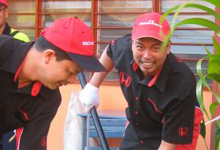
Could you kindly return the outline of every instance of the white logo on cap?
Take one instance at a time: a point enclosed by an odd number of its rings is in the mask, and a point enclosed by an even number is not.
[[[94,45],[94,42],[87,41],[83,41],[82,45],[86,46],[93,45]]]
[[[140,22],[139,25],[152,25],[157,26],[161,28],[162,28],[162,25],[155,23],[154,20],[150,20],[147,22]]]

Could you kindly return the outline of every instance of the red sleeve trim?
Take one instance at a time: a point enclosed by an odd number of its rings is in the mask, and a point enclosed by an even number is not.
[[[16,150],[19,150],[20,148],[20,144],[21,138],[24,128],[20,128],[16,129]]]

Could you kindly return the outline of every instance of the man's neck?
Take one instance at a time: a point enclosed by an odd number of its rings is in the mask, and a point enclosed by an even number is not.
[[[33,82],[37,81],[36,74],[36,62],[38,63],[38,61],[34,61],[32,61],[37,59],[36,54],[33,45],[28,52],[21,67],[21,69],[18,76],[19,86],[19,87],[23,87],[32,83]]]
[[[29,81],[18,78],[18,88],[21,88],[31,84],[32,82],[33,81]]]

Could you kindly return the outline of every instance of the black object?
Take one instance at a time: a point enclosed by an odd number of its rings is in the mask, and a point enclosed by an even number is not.
[[[101,144],[103,148],[103,150],[110,150],[108,144],[106,140],[105,135],[102,128],[99,118],[99,116],[98,115],[95,107],[92,107],[90,111],[90,113],[92,117],[93,122],[95,127],[100,140]],[[87,83],[85,77],[84,73],[83,72],[79,72],[81,73],[78,73],[78,77],[80,81],[82,89],[83,88],[84,88]]]

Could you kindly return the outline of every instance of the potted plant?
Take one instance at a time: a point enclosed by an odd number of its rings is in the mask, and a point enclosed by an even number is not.
[[[220,14],[219,14],[214,10],[202,4],[194,3],[199,0],[192,0],[183,3],[172,8],[168,10],[164,13],[162,18],[161,21],[162,22],[164,18],[168,15],[172,13],[174,13],[171,24],[171,31],[168,37],[164,43],[164,47],[166,45],[170,39],[172,34],[177,27],[188,24],[193,24],[202,26],[207,28],[215,32],[215,36],[212,37],[213,46],[214,46],[215,52],[216,53],[212,54],[209,49],[204,46],[205,49],[208,55],[200,59],[197,63],[196,69],[199,76],[199,79],[197,83],[197,87],[196,91],[197,97],[199,101],[200,106],[207,118],[212,121],[215,122],[215,142],[215,150],[220,150],[220,145],[219,147],[220,139],[220,121],[217,121],[220,117],[215,114],[217,106],[219,106],[220,104],[220,95],[219,97],[220,89],[220,44],[217,40],[217,38],[220,38],[220,27],[217,23],[204,18],[197,18],[193,17],[186,19],[183,20],[179,22],[175,23],[177,19],[180,12],[185,8],[196,8],[204,11],[210,15],[214,16],[216,19],[220,21]],[[204,105],[203,91],[203,87],[205,87],[212,93],[216,100],[216,101],[211,103],[209,107],[209,114]],[[220,0],[201,0],[199,1],[204,1],[209,3],[213,5],[217,8],[220,9]],[[208,59],[208,70],[205,74],[202,70],[202,63],[204,59]],[[207,78],[208,79],[214,82],[217,87],[218,90],[213,90],[207,82]],[[202,135],[204,139],[206,134],[205,131],[205,126],[204,119],[203,119],[201,131],[201,135]],[[216,118],[214,119],[211,118]],[[208,150],[208,145],[207,148]]]

